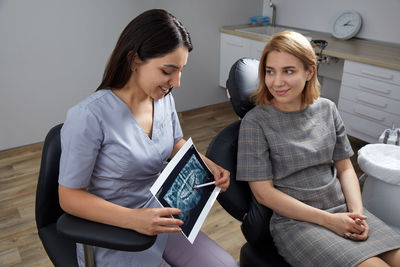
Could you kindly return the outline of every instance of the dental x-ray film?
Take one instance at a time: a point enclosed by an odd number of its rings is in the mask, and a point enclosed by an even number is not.
[[[214,185],[209,185],[195,189],[194,186],[208,183],[214,181],[213,175],[204,162],[201,157],[190,138],[174,157],[168,164],[150,190],[163,207],[173,207],[181,209],[181,213],[174,217],[181,219],[185,223],[181,227],[183,233],[191,243],[193,243],[204,221],[219,193],[220,189]]]

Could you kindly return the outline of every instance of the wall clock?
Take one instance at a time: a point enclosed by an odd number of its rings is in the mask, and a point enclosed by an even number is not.
[[[362,19],[360,14],[358,12],[354,11],[345,11],[338,15],[333,23],[332,34],[335,37],[342,40],[346,40],[351,38],[355,36],[359,31],[361,27],[362,23]]]

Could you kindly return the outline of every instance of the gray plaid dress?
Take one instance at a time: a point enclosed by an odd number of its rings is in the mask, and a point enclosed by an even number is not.
[[[247,113],[241,124],[239,139],[237,173],[237,180],[246,181],[254,181],[273,180],[275,187],[285,193],[311,206],[331,212],[347,212],[347,207],[340,183],[336,176],[336,171],[333,165],[333,161],[345,159],[353,155],[352,149],[346,135],[343,123],[333,102],[324,98],[320,98],[304,110],[292,112],[283,112],[270,105],[256,107]],[[293,266],[354,266],[371,257],[396,248],[400,248],[400,235],[365,209],[365,213],[370,229],[369,238],[365,241],[354,241],[346,239],[325,228],[315,224],[289,219],[274,212],[270,222],[270,231],[280,254]]]

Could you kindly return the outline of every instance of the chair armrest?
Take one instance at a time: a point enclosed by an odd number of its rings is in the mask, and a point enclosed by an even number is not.
[[[241,225],[241,229],[244,236],[249,243],[253,246],[265,246],[274,247],[269,225],[271,217],[272,217],[273,211],[265,206],[257,202],[257,201],[252,193],[251,196],[250,205],[248,211],[244,217]]]
[[[157,236],[148,236],[137,232],[133,230],[126,229],[95,222],[76,217],[66,213],[62,214],[57,221],[57,231],[73,240],[74,242],[106,248],[125,251],[141,251],[151,247],[154,243]]]

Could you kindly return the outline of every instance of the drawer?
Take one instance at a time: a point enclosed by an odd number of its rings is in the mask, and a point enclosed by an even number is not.
[[[384,83],[380,81],[358,76],[347,73],[343,73],[342,81],[342,85],[362,90],[377,95],[398,100],[400,100],[400,85],[397,85],[388,83]]]
[[[355,116],[363,120],[366,124],[371,123],[381,124],[385,128],[391,128],[393,123],[396,125],[400,125],[400,116],[387,113],[383,111],[372,108],[368,106],[355,103],[344,98],[340,98],[339,103],[339,110],[346,112]]]
[[[355,62],[347,60],[346,59],[344,66],[344,72],[355,74],[361,76],[367,77],[373,79],[392,83],[400,85],[400,71],[384,68],[367,64]]]
[[[346,86],[342,85],[340,92],[340,98],[346,99],[354,103],[367,106],[376,109],[396,115],[400,115],[400,102],[392,99],[380,96],[367,92],[356,89]]]
[[[343,111],[341,111],[340,114],[344,122],[345,127],[347,134],[367,142],[370,143],[378,143],[379,136],[388,128],[379,124],[366,120]]]

